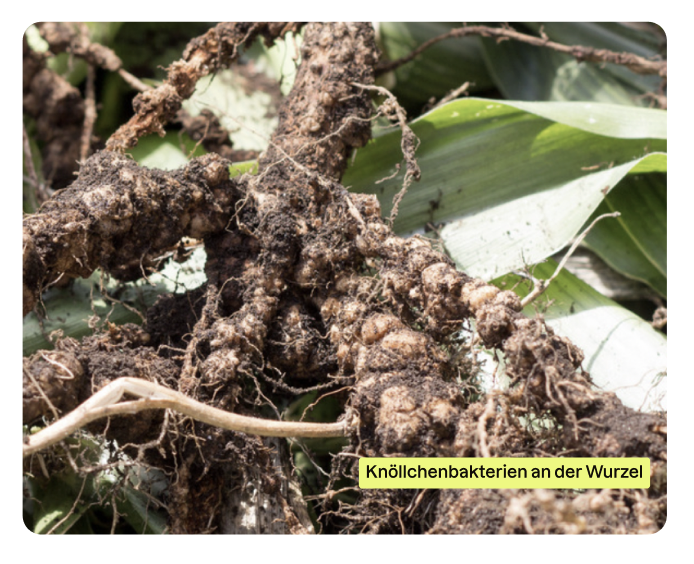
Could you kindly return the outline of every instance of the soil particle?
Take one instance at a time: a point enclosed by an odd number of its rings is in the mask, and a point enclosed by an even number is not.
[[[198,116],[193,117],[183,110],[179,111],[177,119],[182,125],[185,132],[196,142],[200,142],[206,151],[216,153],[226,159],[233,161],[248,160],[240,157],[233,148],[229,136],[229,132],[222,127],[218,119],[210,109],[203,109]]]
[[[654,533],[662,526],[661,502],[647,499],[637,491],[619,490],[589,490],[583,493],[560,490],[446,490],[442,492],[435,525],[428,532],[436,534],[576,534]]]
[[[667,459],[667,447],[662,430],[667,428],[667,414],[637,412],[624,407],[614,393],[606,393],[601,395],[599,400],[592,405],[589,411],[577,412],[577,416],[582,417],[587,421],[581,433],[583,448],[593,456],[620,457],[648,457],[655,461]]]
[[[505,508],[509,501],[500,490],[470,490],[442,490],[441,495],[441,502],[438,506],[436,523],[428,532],[432,534],[497,534],[504,522]]]
[[[190,333],[199,317],[204,303],[205,287],[201,287],[191,292],[184,294],[165,295],[158,298],[154,305],[147,310],[146,328],[151,338],[151,346],[160,348],[161,354],[176,355],[175,349],[183,350],[185,346],[184,336]]]
[[[69,352],[70,347],[67,342],[63,341],[63,346],[55,351],[41,351],[30,358],[24,358],[23,383],[23,424],[29,424],[34,422],[44,415],[51,415],[51,405],[61,414],[67,413],[76,407],[80,401],[80,391],[84,377],[84,371],[81,364],[73,353]]]

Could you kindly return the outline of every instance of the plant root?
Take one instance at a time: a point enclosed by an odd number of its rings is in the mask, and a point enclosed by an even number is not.
[[[647,532],[663,525],[666,513],[666,416],[640,413],[624,407],[613,394],[593,389],[580,349],[547,326],[542,318],[526,318],[519,297],[457,271],[452,261],[422,237],[395,237],[374,196],[351,194],[339,183],[352,150],[368,142],[372,115],[370,91],[378,58],[373,29],[369,24],[307,24],[294,87],[280,107],[278,127],[259,163],[258,175],[228,180],[228,162],[209,154],[172,173],[141,169],[119,154],[146,133],[160,132],[202,75],[228,64],[254,36],[279,37],[286,27],[273,24],[221,24],[189,45],[182,61],[171,66],[166,84],[137,99],[135,117],[111,138],[108,151],[92,156],[84,165],[78,181],[24,223],[24,311],[32,308],[41,290],[61,276],[85,276],[98,266],[126,280],[156,267],[156,257],[185,236],[202,238],[207,252],[207,286],[184,296],[164,297],[149,311],[145,329],[128,329],[59,345],[56,352],[27,361],[24,386],[26,423],[86,405],[51,426],[28,439],[32,453],[38,436],[59,440],[91,418],[137,411],[149,434],[134,438],[125,424],[119,429],[118,444],[140,441],[159,445],[137,455],[155,459],[171,478],[169,511],[173,533],[277,531],[261,515],[270,515],[284,533],[311,531],[297,504],[296,487],[286,445],[273,438],[260,438],[269,424],[275,434],[304,423],[257,423],[306,392],[340,384],[340,423],[317,426],[325,436],[347,436],[347,445],[330,462],[330,477],[318,506],[326,530],[392,533]],[[534,493],[485,490],[442,491],[364,490],[347,502],[338,493],[357,481],[360,456],[567,456],[645,456],[651,459],[652,485],[648,491]],[[509,390],[483,394],[470,360],[461,362],[459,353],[478,344],[504,357]],[[159,419],[143,420],[154,407],[174,409],[165,434]],[[122,394],[135,392],[146,399],[116,403]],[[234,427],[228,422],[249,416],[254,426]]]

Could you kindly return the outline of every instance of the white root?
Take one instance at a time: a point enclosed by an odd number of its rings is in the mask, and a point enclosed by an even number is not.
[[[114,415],[133,414],[150,409],[170,409],[204,423],[228,430],[263,436],[280,437],[324,438],[346,436],[346,422],[319,423],[290,422],[260,419],[228,412],[203,404],[188,397],[181,393],[152,382],[130,377],[122,377],[107,385],[67,415],[35,434],[26,437],[23,447],[23,457],[30,455],[64,439],[77,430],[98,419]],[[124,394],[136,396],[138,400],[119,403]]]

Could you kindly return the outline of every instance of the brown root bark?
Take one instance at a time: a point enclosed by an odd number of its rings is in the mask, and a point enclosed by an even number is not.
[[[90,64],[114,72],[120,69],[122,64],[118,56],[110,49],[97,43],[91,42],[83,25],[57,22],[44,22],[37,25],[39,31],[44,39],[49,45],[50,50],[55,54],[66,52],[83,59]]]
[[[128,158],[112,152],[101,152],[90,158],[82,167],[77,181],[45,204],[38,213],[24,218],[24,315],[33,308],[38,297],[45,287],[61,277],[87,277],[98,267],[123,280],[132,280],[147,274],[161,253],[178,243],[183,236],[199,238],[224,228],[230,217],[229,210],[237,193],[236,183],[228,179],[228,162],[212,154],[194,160],[182,170],[172,173],[143,169]]]
[[[241,48],[251,44],[257,37],[262,36],[270,43],[288,31],[297,29],[295,24],[255,22],[257,23],[221,23],[203,35],[191,41],[183,54],[183,59],[172,64],[168,70],[168,79],[158,88],[143,92],[136,97],[133,103],[135,114],[130,120],[115,132],[107,142],[106,149],[114,151],[124,151],[136,145],[139,138],[150,133],[164,134],[164,126],[173,119],[181,108],[182,102],[193,94],[197,81],[207,75],[227,66],[237,59],[241,52]]]

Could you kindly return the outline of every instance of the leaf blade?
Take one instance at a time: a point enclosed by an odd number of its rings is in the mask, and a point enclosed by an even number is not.
[[[606,193],[635,168],[665,170],[663,134],[666,112],[633,108],[623,108],[611,105],[502,102],[471,98],[450,103],[414,121],[411,126],[421,142],[417,155],[423,179],[411,187],[401,203],[394,227],[398,233],[409,233],[422,228],[429,222],[451,222],[438,233],[460,266],[472,275],[490,279],[526,264],[535,263],[561,249],[577,232],[594,211]],[[343,182],[357,191],[377,194],[385,216],[390,212],[392,199],[401,187],[403,172],[379,182],[395,172],[400,159],[398,131],[379,137],[357,153],[354,166],[347,171]],[[587,123],[598,116],[601,134],[588,130]],[[608,127],[616,128],[614,137],[603,134]],[[636,118],[631,129],[626,114]],[[653,136],[645,139],[636,137],[645,133]]]

